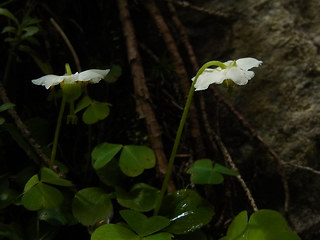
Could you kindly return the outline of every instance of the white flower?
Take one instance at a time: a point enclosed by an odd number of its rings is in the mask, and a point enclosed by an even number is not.
[[[219,84],[223,83],[224,80],[231,79],[235,83],[239,85],[243,85],[247,84],[250,79],[254,77],[254,71],[247,71],[254,67],[258,67],[263,62],[253,58],[242,58],[235,61],[230,60],[224,63],[223,64],[227,67],[223,69],[220,66],[214,69],[208,68],[205,69],[202,74],[198,77],[197,81],[194,86],[196,91],[208,89],[209,85],[214,83]],[[194,81],[195,77],[191,79]]]
[[[52,86],[57,85],[62,82],[67,83],[73,83],[78,81],[80,82],[84,82],[88,81],[93,83],[97,83],[101,80],[106,77],[110,70],[108,69],[104,70],[94,69],[90,69],[92,70],[88,70],[78,73],[78,72],[74,74],[70,75],[56,76],[58,75],[47,75],[37,79],[32,80],[33,84],[45,86],[47,90],[48,89]]]

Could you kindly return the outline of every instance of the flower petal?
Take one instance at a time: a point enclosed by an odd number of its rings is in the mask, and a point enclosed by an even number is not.
[[[258,59],[247,57],[249,58],[243,58],[236,60],[236,62],[237,66],[244,70],[246,70],[250,69],[254,67],[257,67],[262,64],[262,61],[256,60]]]
[[[206,68],[203,73],[198,77],[197,81],[194,86],[196,91],[203,90],[207,89],[208,88],[210,84],[214,83],[218,84],[222,83],[224,79],[222,78],[224,77],[220,70],[214,69]],[[194,81],[195,77],[191,79]]]
[[[90,69],[92,70],[87,70],[80,73],[79,74],[78,79],[75,81],[92,81],[93,83],[97,83],[101,80],[108,74],[110,70],[108,69],[104,70],[94,69]]]
[[[32,80],[32,83],[36,85],[41,85],[46,87],[46,89],[48,89],[52,86],[57,85],[65,79],[65,76],[49,75],[47,75],[40,78]]]

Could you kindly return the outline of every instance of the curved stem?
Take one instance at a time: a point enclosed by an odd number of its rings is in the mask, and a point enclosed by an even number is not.
[[[63,95],[58,117],[57,122],[54,138],[53,145],[51,153],[51,157],[49,165],[49,166],[51,169],[53,165],[55,160],[57,150],[58,142],[59,135],[62,121],[63,115],[65,109],[66,101],[65,97]]]
[[[207,68],[214,65],[223,68],[227,67],[222,63],[218,61],[209,61],[202,66],[197,73],[193,82],[190,88],[186,103],[184,109],[180,122],[176,135],[175,141],[172,149],[168,164],[168,166],[162,185],[156,204],[154,212],[154,215],[158,215],[163,199],[165,193],[167,189],[168,185],[171,175],[177,151],[180,141],[183,130],[187,117],[190,106],[195,88],[194,87],[195,83],[196,83],[198,78],[203,71]]]

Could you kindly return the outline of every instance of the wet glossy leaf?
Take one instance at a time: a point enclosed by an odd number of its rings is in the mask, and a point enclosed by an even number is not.
[[[41,181],[47,183],[49,183],[55,185],[69,187],[73,185],[72,182],[66,179],[62,179],[57,173],[50,169],[45,167],[43,167],[40,172],[41,176]]]
[[[43,209],[39,211],[39,220],[45,221],[51,224],[56,225],[67,225],[68,223],[68,218],[64,212],[57,208],[53,208],[49,209]]]
[[[110,217],[113,213],[113,209],[112,204],[109,197],[101,188],[95,187],[86,188],[81,190],[76,194],[72,203],[72,211],[74,215],[82,224],[87,226],[92,225],[102,220]]]
[[[103,143],[101,143],[94,148],[91,154],[92,160],[92,164],[94,169],[99,169],[103,167],[112,160],[117,153],[122,149],[123,145],[119,144]]]
[[[199,195],[198,193],[192,190],[179,190],[178,192],[172,193],[165,197],[164,201],[160,210],[160,215],[168,217],[170,219],[171,223],[169,227],[164,230],[174,234],[183,234],[187,233],[192,232],[199,229],[210,222],[214,213],[213,206]]]
[[[153,187],[143,183],[139,183],[139,184],[134,185],[129,192],[125,192],[124,190],[118,188],[117,191],[117,199],[120,205],[134,210],[143,212],[152,210],[155,206],[156,200],[158,196],[159,192],[159,190]]]
[[[54,208],[59,207],[59,206],[63,201],[63,196],[61,192],[57,189],[44,183],[40,182],[39,183],[38,175],[34,175],[25,185],[23,197],[22,196],[21,202],[24,206],[26,208],[29,210],[38,210],[42,208]]]
[[[86,109],[82,116],[82,118],[83,122],[89,125],[97,122],[104,119],[109,115],[110,111],[109,105],[111,105],[107,103],[99,102],[94,101],[87,109]]]
[[[191,174],[191,182],[197,184],[218,184],[222,183],[224,179],[222,174],[235,175],[233,176],[238,175],[238,173],[227,168],[221,165],[216,163],[213,165],[212,161],[209,159],[203,159],[199,160],[196,160],[194,164],[187,172]]]
[[[153,168],[155,165],[155,156],[153,150],[145,146],[127,145],[128,146],[124,146],[120,156],[119,163],[120,168],[124,174],[128,176],[133,177],[140,175],[144,170],[145,169]]]
[[[104,240],[108,239],[113,240],[140,240],[142,239],[133,232],[127,228],[123,226],[114,224],[107,224],[101,226],[94,231],[91,237],[91,240]]]
[[[169,225],[170,223],[169,219],[165,217],[161,216],[153,216],[149,218],[148,218],[143,214],[139,212],[132,210],[123,210],[119,212],[122,217],[128,224],[138,235],[142,237],[150,235],[163,229]]]

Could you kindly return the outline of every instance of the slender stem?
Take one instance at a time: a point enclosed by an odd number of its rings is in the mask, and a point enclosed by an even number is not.
[[[55,160],[57,149],[59,135],[62,121],[63,115],[65,109],[66,101],[65,97],[63,95],[58,117],[57,122],[54,138],[53,145],[51,153],[51,157],[49,165],[49,166],[51,169],[53,165]]]
[[[178,147],[179,146],[181,137],[185,123],[187,118],[190,105],[192,101],[193,94],[195,90],[194,86],[197,81],[198,78],[203,71],[207,68],[214,65],[223,68],[227,67],[222,63],[218,61],[211,61],[206,63],[205,63],[199,70],[196,75],[194,80],[190,88],[186,103],[184,109],[180,122],[176,135],[175,141],[172,149],[168,164],[168,166],[162,185],[156,204],[154,212],[154,215],[158,215],[163,199],[165,193],[167,189],[168,185],[171,175]]]

